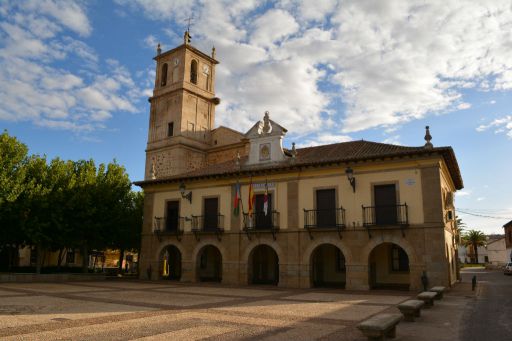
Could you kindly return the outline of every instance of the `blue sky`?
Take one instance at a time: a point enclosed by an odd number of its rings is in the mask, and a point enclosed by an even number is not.
[[[290,130],[284,143],[305,146],[360,139],[415,146],[424,144],[424,126],[430,125],[434,146],[454,146],[466,187],[455,196],[459,214],[470,227],[490,233],[501,233],[503,224],[512,218],[512,157],[512,10],[509,1],[428,1],[350,1],[318,0],[314,2],[282,1],[166,1],[162,0],[70,1],[45,0],[31,1],[8,1],[0,1],[0,127],[30,146],[30,152],[68,159],[94,158],[98,163],[116,160],[126,168],[133,181],[143,178],[149,107],[146,99],[151,95],[154,78],[154,58],[156,45],[159,41],[165,50],[181,44],[187,18],[193,15],[192,44],[208,53],[214,45],[217,51],[216,90],[222,101],[216,112],[216,123],[245,131],[269,109],[272,118]],[[480,217],[462,212],[499,218]]]

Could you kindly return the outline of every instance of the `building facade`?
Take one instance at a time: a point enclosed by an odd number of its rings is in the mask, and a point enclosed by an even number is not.
[[[507,262],[512,262],[512,220],[504,225],[505,236],[506,252]]]
[[[433,147],[428,129],[423,147],[408,147],[364,141],[356,141],[298,149],[285,149],[282,144],[287,130],[271,119],[268,112],[245,134],[224,127],[214,128],[215,107],[220,101],[215,95],[215,50],[208,56],[191,46],[186,32],[184,44],[167,52],[157,51],[155,88],[151,103],[145,179],[135,183],[145,190],[144,222],[139,266],[141,278],[178,280],[184,282],[217,281],[228,284],[272,284],[284,287],[307,288],[317,286],[331,286],[350,289],[393,288],[420,290],[422,273],[426,274],[431,285],[451,286],[457,280],[456,231],[453,202],[454,192],[464,187],[455,156],[451,147]]]

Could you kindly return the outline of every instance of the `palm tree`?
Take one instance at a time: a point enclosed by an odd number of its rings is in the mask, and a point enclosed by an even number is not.
[[[478,246],[482,246],[485,245],[486,239],[486,237],[483,232],[476,230],[469,230],[464,234],[463,239],[463,243],[466,247],[471,245],[474,251],[476,260],[477,261],[473,262],[478,264]]]

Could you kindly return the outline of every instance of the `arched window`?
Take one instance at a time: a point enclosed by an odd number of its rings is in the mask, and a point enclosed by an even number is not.
[[[198,64],[196,60],[192,60],[191,64],[190,75],[190,81],[195,84],[197,84],[197,64]]]
[[[165,86],[167,82],[167,75],[168,67],[167,63],[164,63],[162,67],[161,78],[161,86]]]

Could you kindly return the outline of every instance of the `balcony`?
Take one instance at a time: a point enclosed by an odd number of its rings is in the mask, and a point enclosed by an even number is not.
[[[216,215],[212,215],[196,216],[192,215],[192,231],[199,242],[199,234],[210,234],[215,233],[220,242],[220,237],[224,230],[224,215],[218,214],[214,214]]]
[[[270,211],[266,216],[264,212],[257,212],[250,215],[247,213],[243,214],[244,225],[244,229],[250,239],[250,232],[271,232],[273,235],[275,241],[276,237],[276,233],[279,229],[280,213],[276,211]]]
[[[158,217],[154,217],[154,227],[153,231],[156,235],[159,241],[161,241],[162,236],[176,236],[179,242],[184,230],[184,226],[186,219],[185,217],[176,217],[170,218]]]
[[[341,208],[327,209],[316,209],[308,210],[304,209],[304,228],[309,231],[310,238],[313,239],[312,231],[325,231],[334,230],[338,231],[339,236],[341,240],[341,231],[346,227],[345,220],[345,209]]]
[[[383,227],[390,226],[388,227],[398,226],[402,229],[409,225],[408,218],[408,207],[406,203],[404,204],[387,205],[375,206],[362,206],[363,214],[363,226],[368,228],[375,227]],[[404,234],[403,229],[401,233]]]

